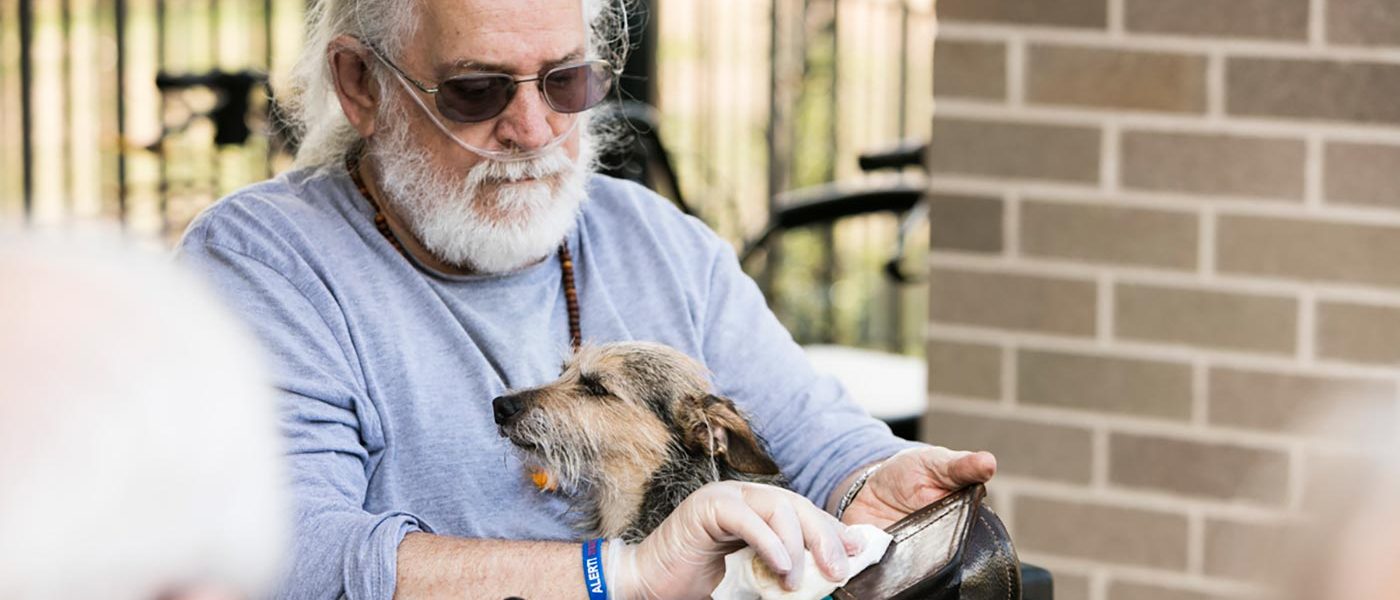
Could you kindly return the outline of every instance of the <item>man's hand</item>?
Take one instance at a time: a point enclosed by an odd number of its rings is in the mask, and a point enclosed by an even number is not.
[[[842,521],[848,525],[869,524],[885,528],[907,515],[961,488],[990,480],[996,471],[996,460],[990,453],[953,451],[946,448],[932,446],[910,449],[899,453],[889,459],[873,473],[842,516]],[[842,494],[846,493],[846,486],[836,490]]]
[[[706,599],[724,575],[723,556],[746,545],[753,547],[760,558],[777,574],[784,576],[784,586],[789,590],[801,578],[807,549],[811,551],[823,576],[835,582],[848,576],[848,556],[860,551],[860,541],[846,538],[845,526],[805,498],[793,492],[776,487],[732,481],[706,484],[682,502],[662,524],[639,544],[608,548],[604,569],[615,597],[627,600],[649,598]]]

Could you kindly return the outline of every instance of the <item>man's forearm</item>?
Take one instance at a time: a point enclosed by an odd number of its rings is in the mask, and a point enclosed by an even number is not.
[[[586,599],[579,543],[459,539],[422,533],[409,533],[398,548],[396,599],[441,598],[480,598],[501,599],[514,596],[529,599],[543,598]]]

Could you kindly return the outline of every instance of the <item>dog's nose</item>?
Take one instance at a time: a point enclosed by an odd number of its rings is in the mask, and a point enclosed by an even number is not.
[[[524,409],[523,403],[517,396],[504,396],[493,399],[493,410],[495,423],[502,426]]]

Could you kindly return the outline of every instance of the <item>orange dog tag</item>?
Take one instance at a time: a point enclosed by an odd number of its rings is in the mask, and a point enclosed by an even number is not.
[[[557,485],[548,472],[540,468],[536,468],[531,470],[531,479],[535,486],[541,491],[550,492],[556,491]]]

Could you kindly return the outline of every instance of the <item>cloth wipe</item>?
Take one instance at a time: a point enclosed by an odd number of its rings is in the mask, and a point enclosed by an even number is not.
[[[714,600],[820,600],[848,582],[850,578],[876,563],[883,557],[892,539],[891,535],[876,527],[869,525],[853,525],[846,530],[863,541],[863,549],[856,555],[849,558],[851,570],[850,576],[839,582],[830,581],[820,572],[810,551],[804,553],[805,566],[803,578],[795,591],[787,591],[783,589],[780,578],[765,565],[752,548],[745,548],[725,556],[725,576],[710,597]]]

